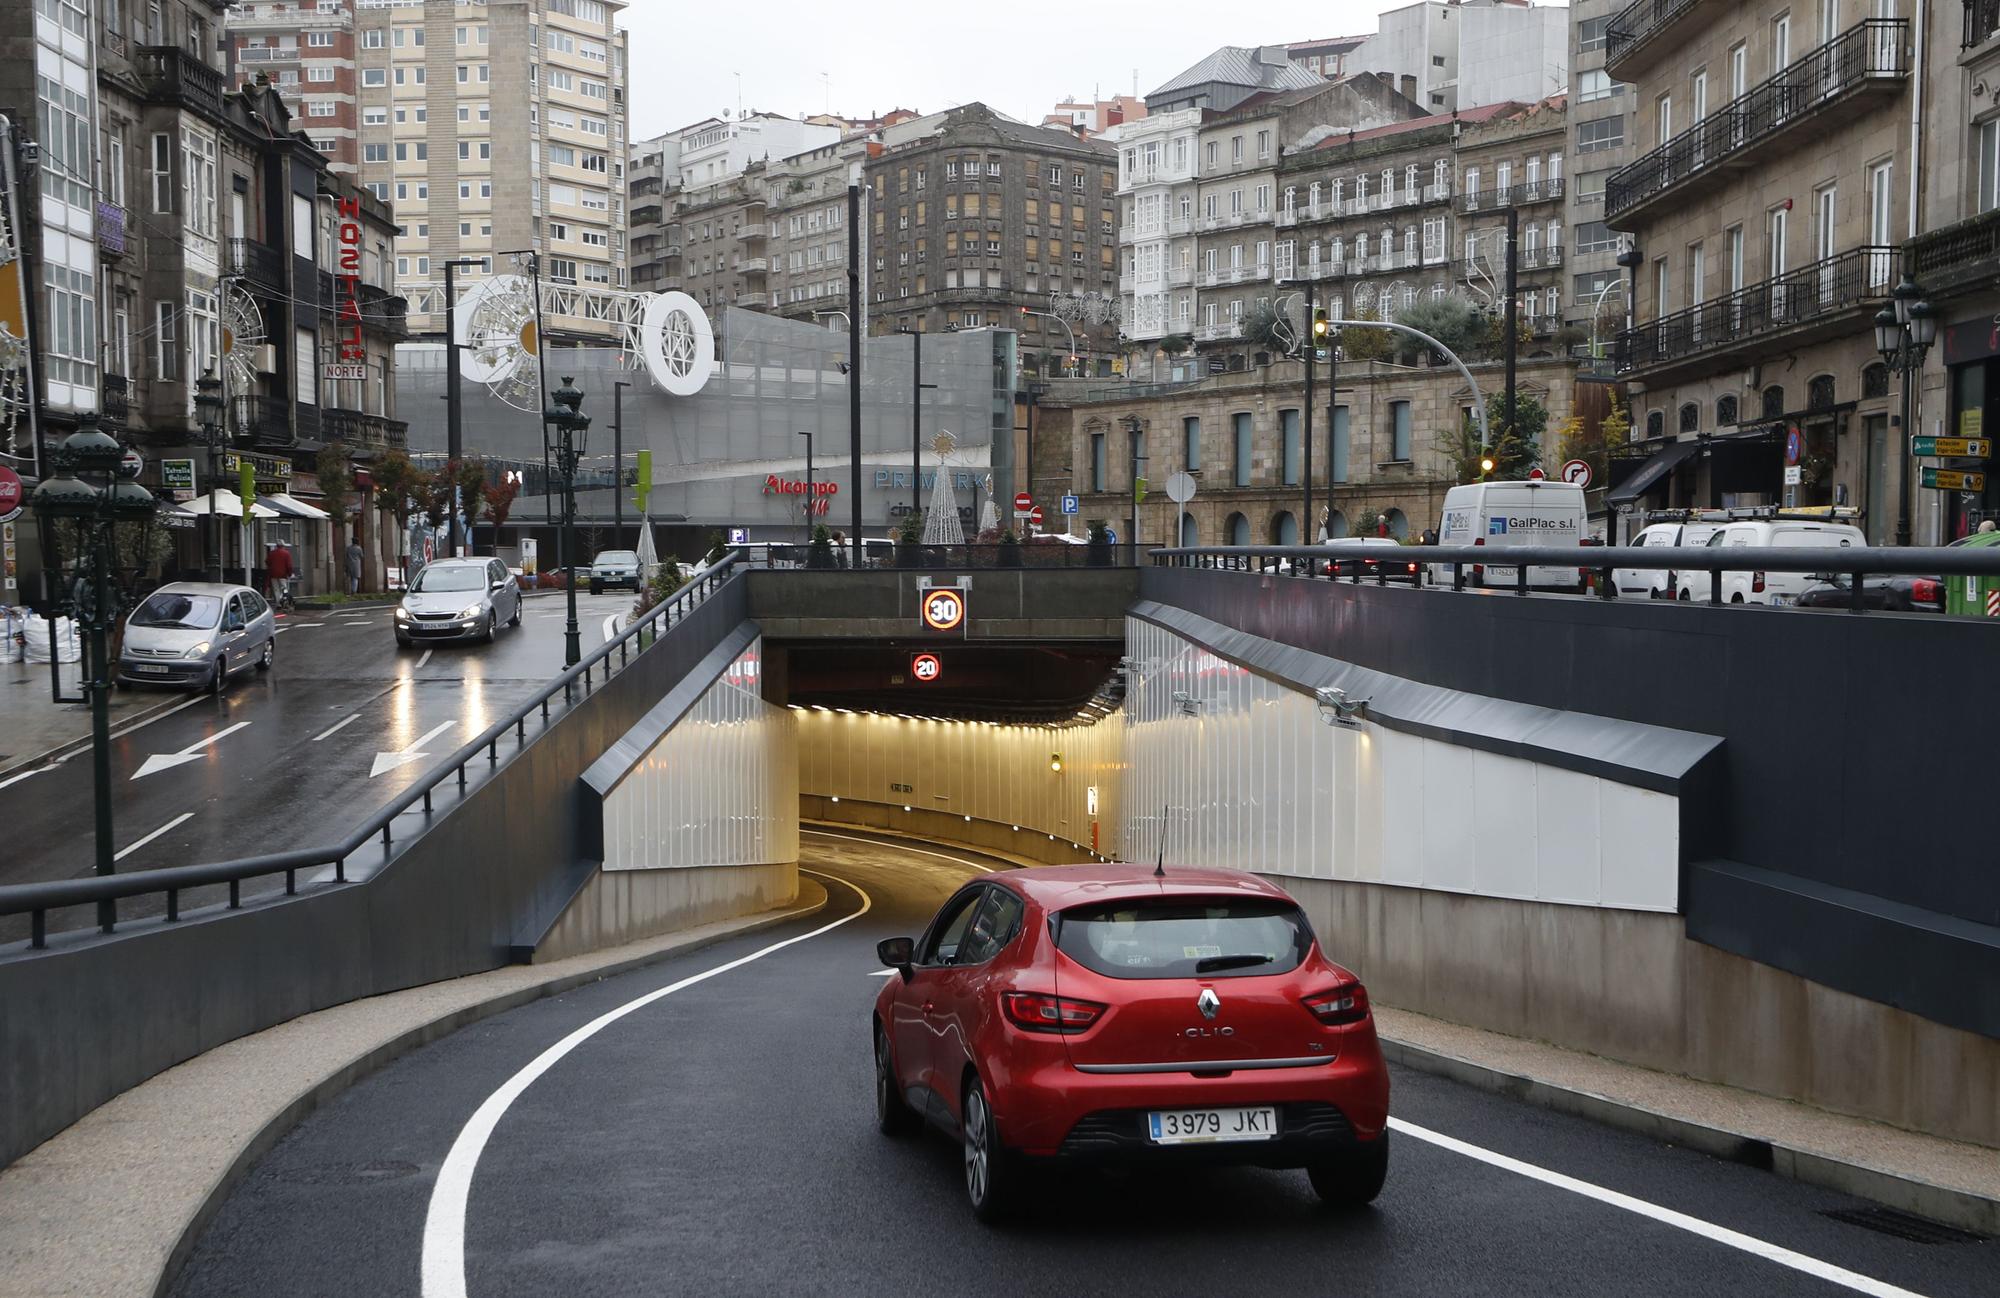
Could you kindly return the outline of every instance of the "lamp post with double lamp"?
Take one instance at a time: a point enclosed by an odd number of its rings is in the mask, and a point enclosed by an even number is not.
[[[1913,447],[1913,405],[1916,376],[1936,335],[1937,323],[1933,307],[1923,298],[1923,291],[1915,281],[1906,275],[1893,291],[1892,304],[1877,313],[1874,320],[1877,347],[1887,366],[1901,375],[1901,435],[1899,514],[1895,544],[1908,547],[1912,540],[1912,523],[1914,462]]]
[[[570,556],[574,550],[575,496],[575,475],[584,451],[591,419],[579,409],[584,393],[575,387],[573,377],[564,376],[561,387],[552,394],[543,414],[544,426],[555,429],[555,467],[562,480],[562,515],[558,533],[558,565],[564,576],[567,604],[565,635],[565,667],[574,667],[580,660],[580,629],[578,619],[574,574],[571,570]]]
[[[226,407],[222,392],[222,383],[211,368],[196,384],[195,402],[197,418],[207,452],[208,464],[208,509],[203,524],[203,559],[204,579],[211,582],[222,580],[219,546],[219,513],[214,499],[219,488]]]
[[[128,478],[137,468],[123,464],[125,452],[116,440],[98,429],[96,413],[87,413],[54,455],[56,474],[40,483],[30,503],[49,540],[63,527],[73,528],[77,546],[67,603],[86,633],[86,654],[81,671],[91,710],[95,824],[95,870],[100,876],[115,873],[113,839],[108,702],[114,668],[109,659],[109,634],[122,611],[112,573],[116,560],[116,523],[137,524],[131,557],[135,564],[143,564],[158,503],[151,493]],[[114,902],[99,902],[98,923],[108,933],[116,920]]]

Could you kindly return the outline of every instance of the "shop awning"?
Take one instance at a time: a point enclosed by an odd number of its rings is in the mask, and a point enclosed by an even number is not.
[[[258,503],[273,509],[279,514],[295,518],[320,521],[330,520],[331,514],[286,493],[275,493],[268,496],[259,496]]]
[[[190,513],[200,515],[214,513],[226,516],[242,518],[243,512],[240,495],[220,488],[206,495],[184,503],[182,507]],[[278,510],[262,503],[252,503],[251,512],[253,518],[266,518],[280,516]]]
[[[1696,438],[1671,442],[1653,454],[1639,469],[1623,482],[1609,489],[1605,498],[1607,506],[1615,507],[1635,503],[1674,472],[1677,467],[1699,449],[1700,443]]]

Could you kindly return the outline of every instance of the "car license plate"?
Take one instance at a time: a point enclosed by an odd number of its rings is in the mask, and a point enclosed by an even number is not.
[[[151,674],[167,674],[169,670],[168,666],[151,664],[134,664],[134,668],[137,672]]]
[[[1794,596],[1782,594],[1772,594],[1771,603],[1776,606],[1788,606],[1796,603]]]
[[[1155,1111],[1148,1114],[1149,1136],[1156,1145],[1269,1140],[1276,1136],[1275,1108],[1267,1106]]]

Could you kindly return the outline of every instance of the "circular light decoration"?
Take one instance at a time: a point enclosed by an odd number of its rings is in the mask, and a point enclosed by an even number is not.
[[[228,392],[239,395],[255,392],[258,379],[257,352],[266,341],[265,325],[258,304],[240,284],[232,282],[225,287],[221,296],[221,346]]]
[[[485,385],[500,399],[522,410],[539,411],[542,405],[534,288],[527,276],[500,275],[478,281],[457,301],[456,316],[462,378]]]
[[[675,396],[691,396],[702,389],[714,365],[714,336],[707,313],[690,295],[677,291],[649,296],[643,311],[640,333],[641,355],[651,376],[658,385]]]

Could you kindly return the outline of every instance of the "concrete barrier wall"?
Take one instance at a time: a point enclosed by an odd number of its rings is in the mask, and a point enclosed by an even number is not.
[[[1092,859],[1087,847],[1009,822],[990,821],[914,808],[906,811],[902,805],[846,799],[836,801],[820,795],[804,794],[800,797],[801,815],[805,820],[887,831],[939,843],[989,851],[1004,857],[1022,858],[1035,864],[1076,864]]]
[[[1681,916],[1484,897],[1288,875],[1275,878],[1304,904],[1326,951],[1361,976],[1377,1003],[1832,1109],[1947,1138],[2000,1146],[2000,1041],[1945,1026],[1689,939]]]

